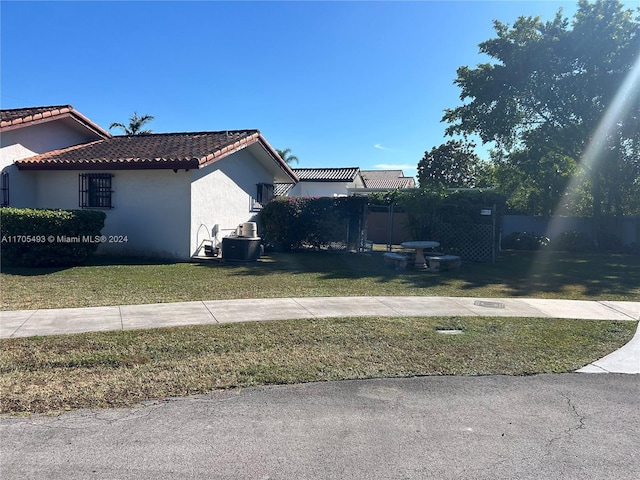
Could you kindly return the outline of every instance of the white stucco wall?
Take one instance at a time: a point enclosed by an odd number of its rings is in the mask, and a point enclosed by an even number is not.
[[[63,119],[24,127],[2,132],[0,136],[0,161],[3,167],[16,160],[93,140],[98,138],[94,135],[71,127],[68,119],[65,123]]]
[[[202,169],[189,171],[192,177],[191,194],[191,254],[195,253],[203,239],[214,239],[219,242],[241,223],[255,220],[257,212],[251,210],[251,199],[256,197],[258,183],[273,183],[273,177],[253,156],[247,148]],[[219,225],[216,233],[215,225]]]
[[[9,193],[9,206],[20,208],[29,208],[35,206],[35,183],[32,175],[25,175],[23,172],[19,171],[15,165],[10,165],[1,169],[3,173],[8,173]]]
[[[21,128],[5,131],[0,134],[0,170],[9,174],[9,186],[10,206],[23,208],[35,206],[35,187],[33,176],[26,172],[20,171],[13,165],[14,161],[50,151],[74,145],[93,140],[97,138],[95,134],[82,130],[72,119],[61,119],[39,124],[26,126]]]
[[[104,243],[98,248],[98,253],[124,254],[163,257],[187,260],[189,256],[189,242],[190,196],[189,175],[182,170],[175,173],[171,170],[124,170],[108,171],[104,170],[98,173],[112,173],[113,209],[102,210],[108,215],[102,233],[106,236],[126,236],[128,241],[120,243]],[[39,171],[30,173],[35,177],[36,191],[36,208],[79,209],[79,174],[90,172],[72,171]]]
[[[348,189],[359,187],[358,182],[320,182],[300,181],[292,188],[288,195],[289,196],[306,197],[332,197],[338,195],[349,195]]]

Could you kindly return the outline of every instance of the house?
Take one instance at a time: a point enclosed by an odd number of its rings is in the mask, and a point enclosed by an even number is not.
[[[362,170],[361,174],[365,184],[365,188],[372,191],[378,190],[385,191],[399,189],[409,189],[416,188],[415,178],[411,177],[405,177],[402,170]]]
[[[360,169],[357,167],[345,167],[343,168],[295,168],[293,171],[299,179],[297,184],[288,189],[286,187],[278,186],[277,193],[289,196],[306,197],[324,197],[347,196],[350,189],[364,187],[364,182],[360,174]]]
[[[298,184],[275,184],[275,196],[298,196],[319,197],[344,196],[401,189],[409,189],[416,188],[414,177],[405,177],[402,170],[361,170],[357,167],[348,167],[344,168],[297,168],[293,170],[299,179]]]
[[[27,108],[5,110],[0,110],[0,169],[2,173],[2,206],[29,207],[34,206],[35,192],[34,177],[20,174],[14,162],[21,159],[75,145],[111,138],[110,134],[75,110],[69,105]]]
[[[107,214],[103,235],[121,241],[101,243],[98,253],[158,256],[186,260],[199,253],[206,242],[218,242],[242,223],[254,220],[262,205],[273,197],[274,183],[294,183],[299,179],[257,130],[243,130],[208,132],[165,133],[136,136],[112,136],[68,106],[2,110],[0,158],[8,206],[61,209],[101,209]]]

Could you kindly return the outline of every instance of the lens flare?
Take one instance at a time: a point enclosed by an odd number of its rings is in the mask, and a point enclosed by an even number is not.
[[[636,102],[640,93],[640,51],[637,59],[616,93],[612,102],[607,108],[581,159],[579,172],[573,175],[566,188],[565,193],[562,197],[570,200],[574,196],[581,179],[580,172],[590,172],[606,157],[605,151],[608,147],[611,136],[615,134],[618,126],[627,116],[632,108],[636,107]],[[566,219],[554,213],[548,226],[546,235],[552,240],[565,231]],[[543,248],[539,253],[538,261],[534,262],[534,266],[531,278],[537,278],[544,277],[543,266],[549,264],[548,260],[549,252]]]

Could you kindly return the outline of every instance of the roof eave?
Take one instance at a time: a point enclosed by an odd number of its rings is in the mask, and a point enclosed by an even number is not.
[[[259,131],[249,136],[241,139],[235,142],[200,159],[198,163],[198,168],[203,168],[224,158],[244,149],[257,142],[260,136]]]
[[[97,170],[177,170],[183,169],[187,170],[200,168],[197,159],[191,160],[169,161],[143,161],[131,162],[127,161],[111,162],[99,162],[95,161],[79,162],[58,162],[54,161],[42,162],[32,162],[16,161],[15,163],[18,169],[23,171],[70,170],[82,171]]]
[[[263,148],[276,163],[281,170],[291,179],[294,184],[300,181],[298,176],[294,173],[290,166],[282,159],[276,151],[259,132],[258,135],[258,140],[260,144]]]
[[[26,117],[19,122],[6,125],[0,127],[0,132],[6,132],[30,126],[33,126],[50,122],[67,118],[71,118],[72,119],[96,135],[102,138],[112,138],[111,134],[93,122],[83,115],[76,111],[72,108],[66,108],[65,111],[58,113],[45,112],[41,114],[36,115],[37,118],[30,117]]]

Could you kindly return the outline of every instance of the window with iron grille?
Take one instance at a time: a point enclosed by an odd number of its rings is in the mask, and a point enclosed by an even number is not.
[[[108,209],[113,208],[112,201],[112,174],[98,173],[96,174],[80,174],[79,203],[81,208],[95,208]]]
[[[9,206],[9,172],[2,172],[1,177],[1,186],[2,198],[2,202],[0,206]]]

